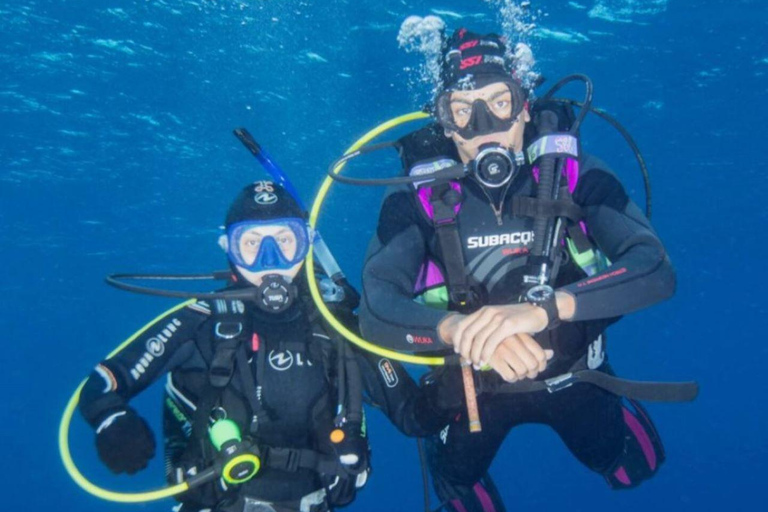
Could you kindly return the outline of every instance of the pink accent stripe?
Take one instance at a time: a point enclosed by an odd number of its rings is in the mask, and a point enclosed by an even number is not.
[[[579,175],[579,168],[578,161],[573,159],[566,159],[566,166],[564,172],[567,180],[569,191],[572,195],[576,187],[578,181]]]
[[[463,505],[460,500],[456,499],[455,499],[451,501],[451,503],[455,509],[459,512],[467,512],[465,507]]]
[[[490,496],[484,488],[480,482],[477,482],[473,488],[480,502],[484,512],[496,512],[493,502]]]
[[[425,187],[418,190],[417,195],[425,212],[430,219],[434,218],[433,217],[433,209],[431,203],[429,202],[432,194],[432,189],[428,187]]]
[[[626,408],[623,408],[623,413],[625,422],[629,427],[639,442],[650,469],[655,471],[657,462],[655,451],[651,441],[647,433],[636,417],[629,412]]]
[[[614,476],[622,483],[627,486],[631,485],[631,481],[626,472],[625,468],[622,466],[617,470],[615,471]]]
[[[579,176],[579,165],[577,160],[571,159],[567,159],[566,164],[562,172],[565,177],[566,177],[569,191],[572,195],[578,182]],[[534,166],[532,169],[532,174],[536,183],[539,183],[540,171],[539,166]]]
[[[417,278],[414,285],[414,293],[420,293],[424,290],[425,286],[426,275],[427,269],[427,264],[426,262],[422,264],[419,270]]]

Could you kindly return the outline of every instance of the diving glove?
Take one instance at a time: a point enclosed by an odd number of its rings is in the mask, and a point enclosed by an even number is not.
[[[367,438],[363,435],[361,423],[355,422],[349,422],[343,428],[345,435],[344,439],[339,443],[335,445],[335,449],[341,463],[352,473],[357,473],[363,471],[368,468],[369,462],[369,450]]]
[[[334,451],[344,469],[341,473],[322,475],[327,481],[325,485],[327,489],[329,502],[336,507],[342,507],[352,502],[356,496],[356,492],[366,484],[370,470],[369,466],[370,460],[370,453],[367,439],[363,432],[363,427],[360,422],[352,421],[345,424],[341,429],[344,433],[344,439],[334,444]]]
[[[147,467],[149,461],[154,457],[156,445],[153,433],[146,421],[142,418],[130,407],[112,414],[102,421],[96,431],[96,445],[100,460],[115,474],[124,473],[133,474]]]

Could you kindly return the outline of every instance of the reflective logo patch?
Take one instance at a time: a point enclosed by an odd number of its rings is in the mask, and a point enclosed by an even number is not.
[[[283,352],[277,352],[271,350],[268,358],[270,366],[274,369],[278,371],[285,371],[291,368],[292,364],[293,366],[294,357],[291,351],[287,350]]]
[[[397,373],[396,373],[392,364],[388,359],[381,359],[378,364],[379,369],[383,377],[385,383],[387,387],[392,388],[396,387],[399,383],[399,379]]]

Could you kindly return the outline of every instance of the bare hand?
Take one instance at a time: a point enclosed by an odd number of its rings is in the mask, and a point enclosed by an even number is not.
[[[488,363],[506,382],[514,382],[525,379],[535,379],[546,367],[547,363],[553,356],[553,351],[544,349],[528,334],[522,333],[503,339],[489,359]]]
[[[545,329],[548,322],[546,313],[542,308],[525,303],[511,305],[495,306],[486,306],[472,314],[458,318],[448,317],[446,320],[445,331],[452,330],[446,338],[453,346],[455,351],[478,367],[486,364],[504,339],[520,334],[534,334]]]

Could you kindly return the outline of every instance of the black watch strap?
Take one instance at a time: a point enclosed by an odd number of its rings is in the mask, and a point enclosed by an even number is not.
[[[543,301],[535,304],[544,309],[547,315],[548,322],[546,330],[551,330],[556,328],[560,325],[561,321],[559,316],[559,312],[557,307],[555,295],[553,293],[549,298]]]

